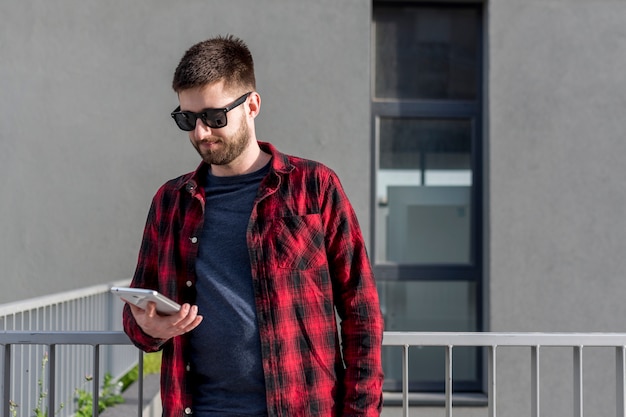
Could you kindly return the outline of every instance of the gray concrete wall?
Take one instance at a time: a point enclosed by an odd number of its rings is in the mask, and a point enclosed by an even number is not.
[[[167,1],[27,0],[0,2],[0,256],[0,303],[132,276],[146,213],[153,193],[164,181],[195,168],[199,159],[184,133],[177,129],[168,114],[178,103],[170,87],[171,77],[180,57],[190,45],[214,35],[232,33],[247,41],[255,57],[262,108],[257,122],[259,139],[274,142],[281,150],[324,162],[339,173],[367,234],[369,222],[369,37],[371,4],[361,0],[280,1]]]
[[[489,281],[489,329],[495,331],[604,332],[626,332],[626,278],[626,219],[623,214],[626,204],[624,118],[626,106],[626,2],[610,0],[585,1],[567,0],[535,1],[493,0],[489,3],[488,135]],[[573,415],[572,350],[547,349],[542,351],[542,415],[561,416]],[[585,352],[585,415],[615,416],[614,351],[590,349]],[[530,416],[530,352],[507,353],[500,355],[499,414],[510,416]]]
[[[490,12],[489,140],[490,254],[491,329],[513,331],[626,331],[624,295],[626,291],[626,219],[623,214],[626,204],[624,118],[626,103],[626,28],[626,3],[607,0],[589,2],[565,0],[518,2],[514,0],[498,0],[491,3]]]

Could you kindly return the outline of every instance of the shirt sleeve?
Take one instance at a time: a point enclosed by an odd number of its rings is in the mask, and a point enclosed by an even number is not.
[[[383,322],[375,280],[362,235],[355,213],[334,172],[330,177],[322,197],[322,214],[326,222],[326,241],[327,253],[333,281],[335,303],[341,322],[342,351],[346,369],[343,384],[344,391],[343,412],[342,416],[379,416],[382,408],[382,391],[383,375],[381,359],[381,351],[383,332]]]
[[[158,270],[157,239],[158,235],[157,228],[157,201],[155,197],[150,208],[147,219],[140,248],[136,269],[131,283],[131,287],[144,288],[158,288]],[[154,338],[145,333],[137,323],[128,305],[125,305],[123,312],[123,326],[124,330],[136,347],[147,352],[153,352],[161,349],[166,340]]]

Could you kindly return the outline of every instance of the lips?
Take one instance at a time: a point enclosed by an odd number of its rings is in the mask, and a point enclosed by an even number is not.
[[[222,142],[219,140],[204,140],[200,142],[201,147],[202,146],[209,147],[213,147]]]

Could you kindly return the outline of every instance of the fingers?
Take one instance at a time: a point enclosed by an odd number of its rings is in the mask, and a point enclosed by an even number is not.
[[[184,304],[181,309],[177,315],[181,319],[173,324],[178,331],[177,335],[181,335],[188,332],[192,330],[198,326],[202,320],[202,316],[198,315],[198,307],[194,305]]]
[[[139,317],[137,316],[142,316],[145,314],[145,310],[129,302],[124,300],[131,310],[132,313],[136,320]]]
[[[159,315],[158,314],[156,308],[156,303],[154,302],[148,302],[147,306],[145,310],[145,313],[148,318],[152,318]]]
[[[174,315],[164,316],[158,314],[155,303],[151,302],[147,305],[145,310],[131,304],[129,304],[132,313],[137,323],[145,333],[155,338],[167,340],[173,337],[182,335],[192,330],[198,326],[202,320],[202,316],[198,315],[198,307],[187,303],[182,305],[180,311]]]
[[[179,319],[175,322],[176,325],[184,323],[187,319],[188,321],[191,315],[192,316],[197,315],[197,306],[191,306],[190,304],[186,303],[181,306],[180,310],[177,314],[173,315]]]

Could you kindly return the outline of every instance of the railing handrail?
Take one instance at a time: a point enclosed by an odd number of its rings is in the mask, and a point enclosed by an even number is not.
[[[590,333],[574,332],[570,333],[530,332],[406,332],[384,331],[383,345],[400,346],[407,344],[413,346],[445,346],[449,345],[460,346],[541,346],[564,347],[584,346],[595,347],[613,347],[626,346],[626,333],[606,333],[594,332]],[[454,343],[449,342],[454,339]]]
[[[106,345],[126,345],[132,343],[126,334],[121,331],[21,331],[0,331],[0,345],[11,345],[15,344],[26,345],[85,345],[89,346]]]
[[[58,304],[81,298],[92,296],[107,292],[112,286],[121,285],[128,285],[129,279],[118,281],[81,288],[62,292],[8,303],[0,304],[0,317],[31,310],[35,310],[46,306]]]
[[[402,345],[407,343],[416,346],[447,346],[451,339],[455,339],[454,346],[574,346],[582,345],[596,347],[600,346],[611,347],[626,345],[626,333],[607,333],[595,332],[589,333],[575,332],[569,333],[535,332],[408,332],[384,331],[383,345]],[[55,344],[62,343],[67,344],[68,337],[73,341],[68,344],[125,344],[131,342],[123,331],[14,331],[0,331],[0,344],[4,344],[3,340],[11,341],[7,343],[34,344]],[[23,336],[28,336],[25,341],[14,342]]]

